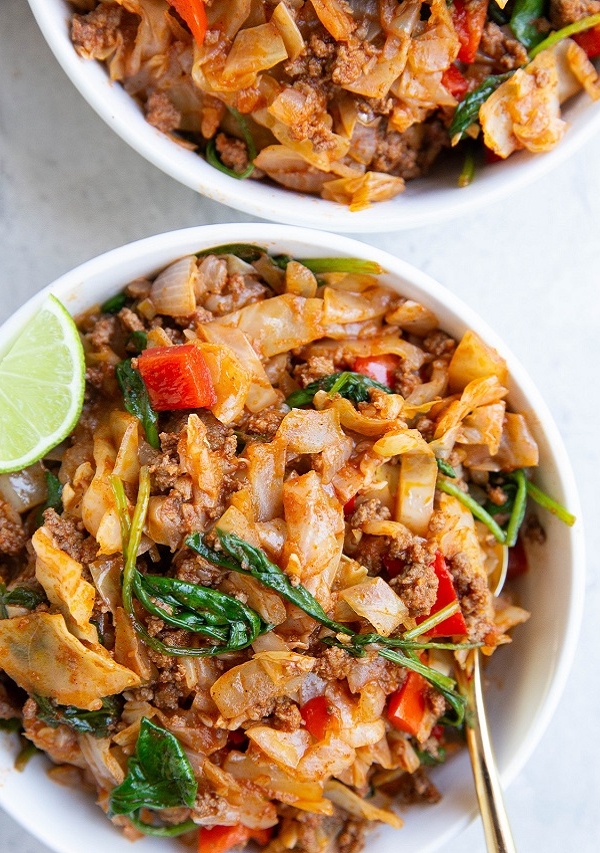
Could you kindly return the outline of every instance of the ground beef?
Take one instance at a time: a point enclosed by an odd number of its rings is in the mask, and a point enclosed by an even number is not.
[[[353,557],[362,565],[366,567],[370,575],[379,575],[383,569],[383,560],[389,553],[389,539],[388,537],[363,534],[358,544],[354,550]],[[349,551],[350,547],[346,545],[346,550]]]
[[[237,173],[243,173],[248,166],[249,162],[247,148],[243,141],[219,132],[215,138],[215,144],[216,150],[223,165]]]
[[[369,499],[359,504],[357,508],[352,514],[349,520],[349,524],[351,528],[360,528],[366,522],[376,520],[386,520],[391,518],[391,511],[377,499]]]
[[[324,356],[310,356],[307,361],[295,367],[293,373],[295,379],[303,388],[311,383],[337,371],[332,358]]]
[[[52,761],[58,764],[71,764],[81,768],[86,768],[87,764],[80,750],[77,733],[65,725],[60,725],[56,727],[51,727],[38,717],[38,706],[33,698],[28,698],[23,707],[23,724],[24,734],[37,748],[46,752]]]
[[[358,79],[370,66],[375,63],[380,51],[373,45],[366,41],[356,41],[339,44],[331,72],[331,80],[337,85],[343,86],[351,83]]]
[[[434,804],[440,801],[441,795],[422,768],[418,768],[414,773],[404,773],[399,778],[389,785],[383,787],[388,795],[393,795],[397,802],[402,805],[423,804]]]
[[[27,540],[27,536],[23,528],[20,516],[16,510],[8,503],[0,498],[0,553],[11,556],[17,556],[24,547]]]
[[[488,21],[483,31],[480,46],[480,52],[494,61],[493,73],[500,73],[520,67],[528,62],[528,56],[527,51],[523,44],[506,32],[494,22]]]
[[[320,646],[319,655],[316,659],[316,663],[314,668],[314,672],[327,680],[332,679],[336,679],[340,680],[346,678],[352,667],[354,659],[349,653],[340,648],[336,647],[327,648]]]
[[[293,700],[286,696],[282,696],[277,699],[273,713],[267,724],[271,725],[274,728],[288,732],[294,732],[301,728],[303,724],[303,720],[298,706]]]
[[[549,18],[552,25],[555,29],[559,29],[583,18],[600,12],[600,0],[550,0]]]
[[[145,116],[148,123],[164,133],[169,133],[175,130],[180,126],[181,120],[181,114],[173,104],[165,92],[154,91],[149,96],[145,105]]]
[[[129,13],[122,7],[114,2],[102,3],[87,15],[73,15],[71,37],[77,52],[87,58],[107,59],[117,46],[124,32],[136,32],[139,18]]]
[[[432,564],[419,563],[415,564],[408,564],[404,570],[390,581],[390,585],[408,608],[409,614],[412,618],[429,614],[435,602],[439,583]]]
[[[426,173],[442,149],[450,144],[447,130],[440,120],[435,119],[419,124],[415,124],[402,133],[389,129],[386,122],[379,124],[375,154],[368,168],[379,171],[402,177],[406,180],[416,178]]]
[[[364,847],[365,839],[365,834],[369,826],[369,822],[359,819],[353,818],[349,818],[346,822],[337,840],[338,853],[360,853]]]
[[[44,525],[48,528],[57,548],[65,552],[75,560],[86,566],[96,558],[98,551],[98,545],[95,539],[87,533],[81,521],[64,513],[60,516],[54,509],[48,508],[44,513]]]
[[[452,575],[455,587],[467,626],[469,639],[475,642],[485,641],[487,635],[494,632],[490,602],[490,594],[486,579],[475,573],[465,553],[460,552],[446,561],[448,569]]]
[[[127,307],[123,307],[118,313],[118,317],[125,331],[128,332],[144,331],[145,327],[139,315]]]
[[[210,587],[216,587],[221,581],[226,573],[224,570],[210,563],[199,555],[194,554],[190,549],[184,549],[176,554],[173,560],[173,565],[175,569],[175,575],[178,579]]]
[[[246,424],[246,431],[252,435],[257,435],[270,440],[274,437],[282,421],[285,416],[285,412],[275,408],[268,408],[258,413],[250,415]]]
[[[87,339],[93,348],[99,350],[110,345],[111,341],[114,337],[117,325],[117,319],[113,316],[104,315],[97,320],[92,329],[87,335]]]
[[[436,330],[431,332],[423,339],[422,344],[424,350],[437,358],[444,356],[448,356],[453,352],[456,347],[456,341],[444,332],[440,330]]]

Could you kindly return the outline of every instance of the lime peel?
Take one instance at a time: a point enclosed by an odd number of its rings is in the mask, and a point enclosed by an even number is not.
[[[85,387],[85,362],[83,348],[78,329],[68,311],[55,296],[49,295],[39,310],[28,322],[0,361],[0,474],[15,471],[33,464],[64,439],[71,432],[78,420],[83,406]]]

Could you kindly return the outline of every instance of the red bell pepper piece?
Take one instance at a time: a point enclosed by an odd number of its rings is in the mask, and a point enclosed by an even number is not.
[[[241,824],[231,826],[224,826],[218,825],[211,827],[201,827],[199,834],[198,853],[226,853],[234,846],[245,844],[251,839],[256,840],[259,845],[264,846],[270,841],[271,828],[259,830],[251,829]]]
[[[507,579],[512,580],[524,574],[528,570],[527,555],[522,540],[519,536],[514,546],[508,549]]]
[[[211,376],[204,358],[199,348],[192,344],[167,347],[157,347],[146,350],[137,358],[137,367],[146,386],[151,404],[156,411],[196,408],[208,408],[215,404],[217,399]]]
[[[573,40],[583,48],[589,58],[593,58],[600,55],[600,26],[597,26],[590,29],[574,35],[572,36]]]
[[[488,0],[454,0],[451,10],[453,23],[460,43],[460,47],[457,59],[466,64],[473,63],[476,57],[487,16]]]
[[[438,551],[435,556],[434,565],[434,570],[439,582],[436,600],[429,615],[432,615],[448,605],[458,600],[452,577],[447,568],[443,555]],[[427,632],[429,637],[444,637],[466,633],[467,629],[463,614],[460,610],[438,623],[433,629]],[[422,623],[428,616],[416,617],[417,624]]]
[[[404,684],[392,694],[389,700],[387,713],[389,722],[396,728],[408,734],[415,736],[419,733],[426,711],[426,698],[427,681],[418,673],[410,671]]]
[[[166,0],[173,7],[188,26],[195,40],[200,47],[203,43],[207,29],[207,20],[204,0]]]
[[[329,703],[325,696],[321,695],[312,698],[300,707],[300,712],[306,728],[308,732],[318,740],[323,740],[334,717],[329,711]]]
[[[354,364],[354,371],[362,374],[389,387],[393,387],[394,379],[394,375],[399,363],[399,356],[392,354],[383,354],[375,356],[356,357]]]
[[[468,90],[469,84],[467,80],[458,68],[453,63],[443,72],[441,80],[442,85],[449,91],[451,95],[459,101],[462,99]]]
[[[353,495],[344,505],[343,509],[345,517],[351,515],[354,511],[356,507],[356,495]]]
[[[393,558],[387,555],[382,557],[382,562],[386,570],[389,581],[394,578],[404,570],[406,564],[405,561],[399,558]]]

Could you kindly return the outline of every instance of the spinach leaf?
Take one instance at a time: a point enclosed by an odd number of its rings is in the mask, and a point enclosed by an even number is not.
[[[62,724],[77,732],[91,734],[98,739],[106,737],[120,719],[123,703],[121,696],[113,696],[102,698],[102,707],[95,711],[88,711],[72,706],[59,705],[49,698],[37,695],[33,695],[38,706],[37,717],[53,729]]]
[[[263,255],[268,254],[267,249],[258,245],[241,243],[233,243],[229,244],[225,244],[203,250],[196,253],[196,257],[205,257],[209,255],[234,255],[247,263],[251,263],[258,260]]]
[[[452,140],[461,139],[468,128],[478,121],[479,109],[487,99],[503,82],[511,77],[515,70],[512,70],[499,75],[491,75],[485,78],[479,86],[469,93],[465,97],[456,107],[453,118],[448,131]]]
[[[116,314],[125,306],[127,299],[126,293],[119,293],[105,301],[101,306],[101,310],[103,313]]]
[[[194,807],[197,791],[197,782],[191,765],[180,743],[172,733],[143,717],[140,724],[140,730],[134,754],[129,758],[127,775],[121,784],[113,789],[109,798],[109,816],[122,814],[128,816],[136,827],[149,834],[169,835],[180,834],[195,828],[193,821],[186,821],[176,827],[158,827],[141,821],[139,814],[141,809],[158,810],[175,807]]]
[[[210,650],[214,654],[246,648],[261,634],[269,630],[271,626],[265,624],[254,610],[236,599],[219,591],[193,583],[158,575],[144,575],[137,571],[134,581],[133,588],[137,598],[147,611],[163,620],[166,624],[204,635],[222,644]]]
[[[266,586],[276,591],[285,599],[299,607],[318,622],[339,633],[352,634],[352,630],[345,626],[330,619],[317,601],[307,589],[301,585],[293,585],[287,575],[276,565],[270,561],[262,550],[251,545],[237,535],[216,529],[220,544],[228,557],[206,545],[201,534],[192,534],[186,538],[185,544],[213,564],[244,574],[250,574]]]
[[[291,407],[297,407],[311,404],[316,393],[320,390],[328,391],[331,396],[336,393],[356,404],[360,402],[369,402],[369,390],[374,388],[389,394],[394,394],[393,390],[387,386],[360,373],[345,371],[327,375],[309,384],[303,389],[293,392],[286,400],[286,404]]]
[[[452,466],[444,460],[436,457],[436,461],[438,470],[446,476],[454,479],[457,475],[456,472]]]
[[[17,606],[24,607],[30,610],[35,609],[38,605],[47,601],[45,594],[41,591],[30,587],[17,587],[9,591],[4,584],[0,581],[0,619],[4,619],[8,618],[7,606]]]
[[[158,415],[151,405],[146,387],[140,373],[132,365],[130,358],[117,363],[115,370],[117,380],[123,396],[125,409],[140,420],[145,432],[147,441],[153,448],[158,449],[160,445],[158,431]]]
[[[38,510],[36,518],[39,525],[43,524],[43,514],[45,510],[50,508],[55,510],[59,515],[63,510],[62,497],[63,485],[57,477],[49,471],[44,471],[47,487],[47,497],[46,501]]]
[[[545,36],[533,22],[543,16],[547,4],[546,0],[516,0],[510,20],[510,27],[516,38],[529,50],[544,40]]]
[[[147,348],[148,344],[148,339],[147,332],[140,330],[134,330],[129,336],[128,342],[132,348],[135,348],[136,352],[140,353]]]

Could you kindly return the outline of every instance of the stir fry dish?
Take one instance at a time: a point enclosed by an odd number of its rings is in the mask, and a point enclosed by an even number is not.
[[[27,469],[0,477],[0,716],[5,727],[19,729],[27,747],[19,763],[35,748],[49,756],[54,780],[92,790],[105,813],[131,840],[143,835],[174,836],[213,853],[254,841],[268,853],[357,853],[367,829],[378,822],[401,828],[398,810],[413,802],[435,803],[441,796],[426,772],[461,747],[465,703],[454,676],[476,646],[489,656],[529,614],[506,597],[492,598],[488,581],[507,557],[514,573],[526,570],[522,535],[544,535],[536,513],[526,513],[527,498],[571,522],[567,512],[533,483],[539,453],[525,416],[507,406],[507,363],[470,330],[458,342],[440,329],[433,311],[383,285],[378,264],[353,258],[293,258],[240,244],[217,247],[178,259],[151,279],[140,278],[77,320],[85,355],[86,391],[81,416],[69,437]]]
[[[426,173],[443,150],[460,143],[466,156],[459,184],[470,182],[477,153],[501,160],[521,148],[536,153],[553,149],[568,128],[559,105],[582,88],[594,100],[600,96],[599,76],[590,58],[600,54],[600,0],[424,0],[378,0],[368,3],[343,0],[288,0],[264,2],[209,0],[73,0],[72,41],[80,56],[105,62],[109,75],[142,104],[148,122],[181,144],[201,152],[212,165],[236,178],[266,178],[284,187],[361,209],[376,201],[390,199],[403,191],[406,182]]]

